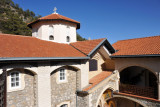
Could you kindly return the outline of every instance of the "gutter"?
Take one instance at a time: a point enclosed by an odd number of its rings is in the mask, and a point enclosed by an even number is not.
[[[109,56],[112,58],[137,58],[150,57],[160,57],[160,54],[154,54],[152,55],[125,55],[113,56]]]
[[[16,61],[19,60],[17,61],[30,60],[66,60],[79,59],[91,59],[88,57],[10,57],[8,58],[0,58],[0,61]]]

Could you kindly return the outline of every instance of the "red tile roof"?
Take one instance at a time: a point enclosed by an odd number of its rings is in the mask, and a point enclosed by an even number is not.
[[[160,36],[152,36],[152,37],[136,38],[137,39],[122,40],[117,42],[113,44],[113,47],[118,51],[111,56],[113,56],[134,55],[155,55],[160,54]]]
[[[82,52],[87,55],[94,49],[95,49],[97,45],[98,45],[104,40],[106,39],[104,38],[100,39],[90,40],[84,41],[80,41],[72,43],[70,44]]]
[[[78,30],[80,27],[80,22],[77,21],[69,18],[61,15],[59,14],[50,14],[50,15],[42,17],[35,21],[28,24],[29,27],[33,26],[31,25],[38,22],[38,21],[42,21],[46,20],[44,21],[49,20],[61,20],[68,21],[74,23],[78,24],[77,25]]]
[[[22,36],[7,34],[0,34],[0,56],[1,58],[16,57],[85,57],[87,56],[80,52],[79,51],[68,44],[66,44],[51,42],[42,40],[32,37],[26,36]]]
[[[40,18],[39,19],[39,20],[48,19],[62,19],[73,22],[77,23],[81,23],[77,21],[69,18],[61,15],[59,14],[50,14],[50,15]]]
[[[90,79],[89,82],[91,85],[84,89],[83,91],[87,91],[92,88],[96,85],[98,84],[106,78],[112,74],[112,71],[104,71],[99,74]]]

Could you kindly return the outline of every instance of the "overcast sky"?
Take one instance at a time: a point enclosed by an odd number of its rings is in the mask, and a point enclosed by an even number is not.
[[[89,37],[92,39],[104,38],[108,38],[109,42],[112,44],[117,41],[119,40],[136,38],[160,35],[160,0],[12,0],[25,10],[28,9],[40,15],[45,16],[50,14],[54,12],[53,11],[54,7],[57,7],[57,13],[73,19],[78,21],[81,23],[81,27],[77,32],[83,37],[88,39]]]

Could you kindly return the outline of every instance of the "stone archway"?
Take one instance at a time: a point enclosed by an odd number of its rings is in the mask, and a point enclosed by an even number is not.
[[[116,107],[147,107],[149,106],[145,104],[147,103],[142,101],[144,100],[142,100],[130,97],[118,95],[114,95],[113,99],[114,99],[116,103]]]
[[[157,77],[153,72],[154,71],[151,71],[145,68],[138,66],[131,66],[126,68],[121,71],[120,72],[120,92],[131,94],[142,96],[153,98],[157,99],[158,92]]]
[[[113,90],[111,89],[106,89],[103,93],[98,101],[98,103],[97,107],[117,107],[115,106],[115,102],[116,101],[112,100],[113,96]]]

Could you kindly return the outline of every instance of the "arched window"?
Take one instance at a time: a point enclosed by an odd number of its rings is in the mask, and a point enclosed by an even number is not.
[[[50,35],[49,38],[49,40],[54,40],[54,36],[52,35]]]
[[[54,29],[53,25],[49,25],[49,35],[54,35]]]
[[[66,38],[66,42],[70,42],[70,37],[68,35]]]
[[[68,104],[64,104],[59,107],[68,107]]]
[[[10,87],[11,89],[20,88],[20,72],[18,71],[14,71],[10,73]]]

